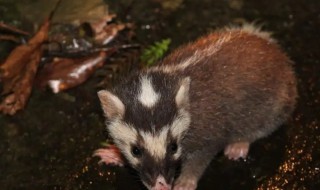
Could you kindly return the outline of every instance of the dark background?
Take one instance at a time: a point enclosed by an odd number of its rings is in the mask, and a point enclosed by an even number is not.
[[[199,190],[222,189],[290,189],[313,190],[320,189],[320,55],[320,0],[270,0],[266,1],[248,0],[185,0],[171,1],[177,4],[164,4],[169,1],[121,0],[117,1],[105,0],[111,12],[117,13],[119,21],[135,23],[136,36],[133,41],[143,46],[167,38],[172,39],[171,50],[204,34],[226,25],[242,23],[243,21],[260,23],[265,30],[272,32],[274,37],[293,60],[299,83],[299,100],[296,111],[288,122],[272,135],[253,144],[247,161],[230,161],[220,155],[214,160],[199,183]],[[95,85],[99,79],[95,75],[83,85],[71,90],[55,95],[48,91],[34,91],[26,109],[13,116],[0,115],[0,189],[16,190],[33,189],[139,189],[143,187],[140,183],[138,178],[125,168],[101,166],[97,164],[99,158],[92,158],[92,152],[102,146],[99,144],[105,140],[103,119],[96,93],[98,89]],[[110,60],[111,64],[118,64]]]

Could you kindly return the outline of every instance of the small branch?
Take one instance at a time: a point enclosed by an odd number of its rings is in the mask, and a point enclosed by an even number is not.
[[[76,58],[88,56],[94,53],[103,51],[106,52],[115,51],[119,51],[127,49],[136,48],[140,48],[140,45],[138,44],[124,44],[126,45],[121,45],[113,47],[101,47],[93,48],[89,50],[82,51],[66,52],[47,52],[47,54],[46,56],[50,57],[69,58]]]
[[[16,43],[20,43],[21,42],[17,37],[10,35],[0,35],[0,41],[12,41]]]
[[[0,22],[0,29],[15,33],[23,35],[30,35],[28,32],[21,30],[13,26],[8,25],[2,22]]]

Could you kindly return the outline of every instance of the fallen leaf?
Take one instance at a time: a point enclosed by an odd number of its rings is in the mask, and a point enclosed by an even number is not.
[[[0,104],[0,109],[3,113],[12,115],[25,106],[28,99],[31,93],[33,83],[38,67],[42,53],[41,45],[48,39],[48,34],[50,23],[49,19],[47,19],[40,28],[38,32],[29,40],[27,44],[24,44],[17,47],[11,52],[4,63],[0,67],[0,81],[2,84],[3,88],[1,93],[4,97]]]
[[[55,93],[72,88],[79,85],[84,82],[93,74],[95,70],[103,66],[105,59],[118,49],[112,48],[108,51],[103,51],[99,53],[94,54],[88,57],[75,59],[69,58],[56,58],[53,62],[46,64],[43,68],[39,73],[36,80],[39,87],[43,88],[48,85],[52,90]]]

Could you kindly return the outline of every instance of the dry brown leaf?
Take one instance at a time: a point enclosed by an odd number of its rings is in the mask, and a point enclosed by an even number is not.
[[[104,51],[100,53],[92,55],[88,57],[75,59],[67,58],[60,58],[56,59],[52,62],[45,65],[44,67],[39,73],[36,80],[38,84],[38,86],[42,88],[48,85],[52,90],[55,93],[77,86],[84,82],[93,74],[95,70],[103,66],[106,58],[116,51],[116,48],[113,48],[108,51]]]
[[[0,104],[0,109],[3,113],[12,115],[24,107],[30,95],[32,88],[33,81],[35,77],[38,67],[42,53],[41,45],[48,39],[48,34],[50,23],[49,19],[47,19],[36,34],[29,40],[27,44],[24,44],[17,47],[12,51],[4,63],[0,67],[0,82],[2,83],[3,89],[1,94],[5,96],[2,100]]]

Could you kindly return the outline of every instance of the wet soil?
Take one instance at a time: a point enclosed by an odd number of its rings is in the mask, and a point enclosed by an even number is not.
[[[177,5],[166,6],[155,1],[122,0],[118,1],[105,0],[110,10],[118,14],[119,19],[136,23],[137,35],[134,42],[144,45],[169,37],[172,41],[171,49],[220,27],[245,21],[263,24],[263,29],[272,31],[274,36],[295,63],[294,67],[298,77],[299,98],[297,108],[291,119],[271,136],[253,143],[247,160],[234,162],[226,159],[222,154],[217,156],[213,161],[199,183],[199,190],[254,189],[266,189],[313,190],[320,189],[320,40],[319,36],[320,26],[320,1],[316,0],[305,1],[277,0],[260,1],[252,0],[192,0],[176,1]],[[137,176],[132,173],[130,169],[98,165],[98,158],[93,158],[92,154],[106,138],[102,114],[96,94],[99,89],[96,84],[100,81],[100,75],[96,75],[83,85],[71,90],[55,95],[47,91],[34,91],[26,109],[13,116],[0,115],[0,189],[12,190],[89,189],[139,189],[143,188]],[[111,60],[109,64],[118,64]]]

